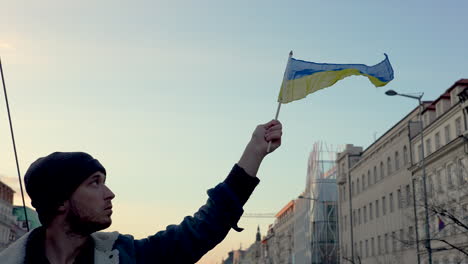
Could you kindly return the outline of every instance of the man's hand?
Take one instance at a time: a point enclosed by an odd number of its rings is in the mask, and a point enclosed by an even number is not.
[[[251,142],[257,145],[260,150],[260,153],[264,153],[264,157],[265,156],[273,151],[278,148],[281,144],[282,129],[282,125],[278,120],[273,120],[265,124],[257,126],[252,136]],[[269,153],[267,152],[268,144],[271,140],[271,145]]]
[[[252,137],[245,150],[241,158],[237,164],[244,169],[249,175],[255,177],[259,167],[263,159],[267,154],[268,142],[271,141],[270,153],[277,149],[281,145],[282,127],[281,123],[277,120],[273,120],[265,124],[258,125],[254,131]]]

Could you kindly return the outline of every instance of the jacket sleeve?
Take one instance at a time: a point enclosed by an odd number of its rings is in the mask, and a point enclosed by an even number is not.
[[[227,178],[221,183],[207,192],[209,197],[206,203],[192,216],[188,216],[178,225],[173,225],[167,226],[167,229],[147,238],[139,240],[135,240],[134,245],[137,263],[195,263],[206,253],[223,240],[231,228],[237,231],[241,231],[237,224],[243,212],[242,207],[248,199],[256,186],[260,182],[258,178],[249,176],[243,169],[236,164],[231,171]]]

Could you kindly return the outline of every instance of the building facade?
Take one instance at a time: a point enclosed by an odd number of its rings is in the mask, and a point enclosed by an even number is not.
[[[365,150],[352,145],[347,145],[345,150],[337,155],[338,173],[339,207],[340,255],[341,263],[416,263],[416,246],[403,242],[415,238],[414,211],[412,205],[412,193],[411,172],[407,169],[411,166],[410,157],[410,144],[408,134],[409,128],[417,118],[417,108],[395,125]]]
[[[432,263],[468,263],[468,256],[461,251],[468,252],[468,135],[467,131],[468,79],[461,79],[455,83],[439,97],[424,108],[422,112],[423,134],[411,132],[412,164],[409,168],[415,183],[416,202],[415,206],[417,213],[417,231],[420,243],[418,252],[422,263],[428,263],[428,251],[425,246],[426,230],[425,197],[427,197],[428,211],[428,228],[431,245]],[[423,171],[426,179],[426,190],[424,190]],[[424,154],[424,168],[423,165],[423,152]]]
[[[41,224],[38,215],[36,211],[28,207],[24,208],[23,206],[13,206],[13,215],[15,216],[17,223],[18,227],[27,232],[28,226],[30,230],[31,230],[41,226]],[[27,218],[27,223],[26,221],[25,212],[26,210]]]
[[[265,237],[262,242],[263,256],[263,263],[272,264],[293,264],[294,240],[294,220],[295,200],[291,200],[276,214],[276,218],[274,224],[270,226],[266,236]]]
[[[22,236],[27,233],[28,229],[27,228],[25,216],[25,208],[21,206],[14,206],[13,203],[14,191],[12,188],[0,181],[0,251],[8,247],[11,243],[15,241]],[[28,216],[29,229],[31,230],[41,225],[40,224],[37,213],[33,209],[26,207],[27,216]]]
[[[15,240],[12,236],[12,230],[16,225],[16,220],[12,213],[13,211],[13,198],[14,192],[12,188],[0,181],[0,251],[7,247],[11,242]]]
[[[468,209],[467,170],[468,166],[467,117],[468,79],[461,79],[453,85],[436,100],[423,102],[421,108],[417,107],[395,125],[365,150],[349,144],[337,157],[338,164],[340,247],[341,261],[353,263],[428,263],[429,252],[431,252],[433,263],[468,263],[468,259],[462,251],[468,252]],[[425,198],[427,198],[429,221],[426,225],[425,208]],[[426,227],[429,229],[430,251],[426,246]],[[425,189],[423,179],[427,179]]]
[[[245,250],[239,262],[235,262],[233,263],[244,264],[257,264],[264,263],[261,253],[262,251],[260,228],[258,226],[257,230],[256,239],[255,237],[255,242],[249,246],[249,248]]]

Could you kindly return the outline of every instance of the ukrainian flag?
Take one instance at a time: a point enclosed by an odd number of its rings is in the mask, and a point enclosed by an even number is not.
[[[394,78],[392,67],[385,53],[385,59],[381,62],[373,66],[369,66],[362,64],[333,64],[309,62],[290,58],[287,65],[284,78],[278,99],[279,103],[287,103],[304,98],[309,94],[333,85],[338,81],[352,75],[361,75],[365,76],[377,87],[384,86]]]

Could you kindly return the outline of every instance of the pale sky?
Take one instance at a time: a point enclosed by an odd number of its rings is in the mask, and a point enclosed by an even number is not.
[[[264,160],[258,175],[261,182],[244,209],[246,213],[275,213],[304,189],[308,157],[314,142],[320,140],[336,146],[351,143],[366,147],[393,125],[417,105],[415,101],[401,97],[388,97],[383,94],[389,88],[405,93],[424,92],[424,100],[433,100],[460,78],[468,78],[468,41],[466,13],[468,3],[464,1],[180,1],[52,1],[0,0],[0,54],[3,63],[22,174],[36,158],[57,151],[87,151],[101,161],[108,171],[108,184],[115,193],[113,223],[110,229],[131,234],[138,238],[153,234],[195,212],[207,199],[206,190],[223,180],[240,156],[256,125],[273,119],[277,105],[276,101],[289,51],[294,50],[294,58],[316,62],[377,64],[387,53],[395,71],[395,79],[385,87],[375,88],[365,77],[350,77],[329,88],[282,106],[279,118],[284,127],[283,146]],[[232,230],[224,241],[197,263],[216,264],[230,249],[249,246],[255,239],[256,228],[259,224],[263,235],[272,219],[244,218],[238,225],[246,229],[240,234]],[[17,177],[3,93],[0,98],[0,176],[17,190],[19,185],[12,177]]]

